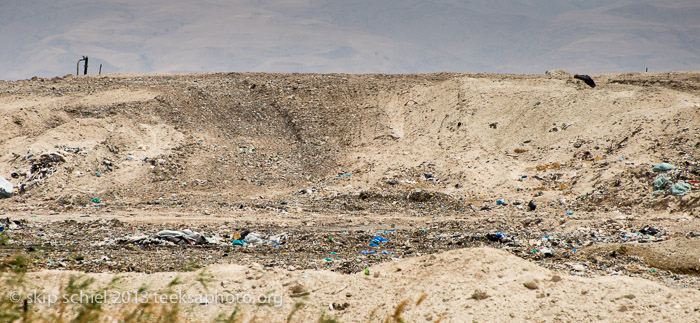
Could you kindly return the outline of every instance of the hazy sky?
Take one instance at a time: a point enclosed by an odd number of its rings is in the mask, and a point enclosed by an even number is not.
[[[90,59],[90,74],[96,74],[101,63],[104,73],[198,72],[262,71],[267,72],[417,73],[428,72],[486,72],[539,74],[551,69],[564,69],[573,73],[591,73],[643,71],[700,70],[700,1],[696,0],[471,0],[188,0],[0,0],[0,79],[13,80],[35,76],[46,77],[75,73],[77,59],[86,54]]]

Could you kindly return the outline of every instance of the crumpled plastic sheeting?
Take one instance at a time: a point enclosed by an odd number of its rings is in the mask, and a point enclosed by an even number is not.
[[[166,230],[161,231],[156,234],[156,238],[165,240],[170,241],[177,244],[183,243],[194,244],[204,244],[207,242],[204,236],[198,232],[194,232],[188,229],[178,231]]]
[[[692,187],[690,184],[683,181],[679,181],[671,186],[671,193],[672,195],[681,196],[687,194],[691,191]]]
[[[653,183],[654,189],[657,191],[661,191],[665,189],[670,182],[670,177],[666,175],[662,174],[661,174],[656,177],[656,178]]]
[[[260,235],[256,233],[250,233],[245,236],[244,240],[243,240],[248,247],[253,247],[261,245],[265,242],[264,241]]]
[[[7,198],[12,196],[14,190],[14,186],[8,181],[4,178],[0,176],[0,198]]]
[[[242,241],[246,247],[253,247],[265,245],[272,245],[276,246],[280,244],[284,244],[288,239],[289,233],[286,232],[271,236],[269,239],[264,239],[262,235],[257,233],[252,233],[248,233]],[[240,241],[239,239],[235,241]]]
[[[288,238],[289,234],[286,232],[284,232],[270,237],[269,240],[276,243],[277,244],[284,244]]]
[[[676,166],[671,165],[667,163],[659,163],[661,164],[653,165],[653,168],[652,168],[654,172],[659,172],[664,171],[671,170],[676,168]]]

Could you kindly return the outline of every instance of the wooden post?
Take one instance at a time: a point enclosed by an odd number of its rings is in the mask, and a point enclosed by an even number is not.
[[[101,75],[102,64],[100,64],[99,69],[99,70],[98,74]]]

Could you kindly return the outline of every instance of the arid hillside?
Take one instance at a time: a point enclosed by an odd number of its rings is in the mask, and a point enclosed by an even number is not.
[[[31,281],[47,280],[46,287],[58,292],[71,276],[84,271],[103,285],[116,276],[127,280],[111,287],[125,291],[152,280],[160,291],[173,287],[165,281],[180,275],[194,285],[210,267],[214,275],[205,279],[227,292],[255,289],[272,291],[286,297],[282,307],[242,306],[243,318],[309,321],[327,314],[344,321],[400,320],[404,309],[411,321],[462,321],[462,317],[478,318],[499,308],[500,319],[556,321],[589,320],[633,321],[648,316],[663,321],[677,315],[697,315],[700,283],[700,186],[700,72],[647,73],[591,75],[597,86],[591,87],[563,70],[537,75],[456,74],[376,75],[219,73],[211,74],[71,76],[0,83],[0,175],[14,185],[12,197],[0,199],[0,257],[6,261],[22,253],[22,269],[31,271]],[[160,231],[185,229],[201,233],[201,241],[181,244],[165,241]],[[197,321],[196,308],[182,307],[181,319]],[[234,309],[214,305],[205,312],[209,318]],[[253,233],[265,242],[242,244],[246,235]],[[245,271],[241,279],[225,279],[227,273]],[[584,296],[588,292],[607,301],[595,302]],[[424,290],[408,282],[426,281]],[[0,267],[17,269],[17,260]]]
[[[66,77],[1,83],[0,172],[22,191],[15,197],[1,202],[4,210],[25,211],[40,207],[63,213],[92,203],[84,197],[101,198],[101,210],[147,207],[224,212],[246,205],[294,199],[301,208],[312,202],[298,197],[300,189],[314,189],[329,197],[365,191],[383,195],[425,188],[468,200],[475,207],[498,199],[523,200],[549,201],[558,198],[586,196],[586,208],[617,207],[646,210],[679,207],[676,200],[659,199],[663,206],[651,199],[652,165],[666,161],[683,169],[683,179],[697,179],[698,132],[700,76],[695,73],[596,75],[597,87],[591,88],[560,71],[540,76],[463,74],[397,75],[318,75],[234,74]]]

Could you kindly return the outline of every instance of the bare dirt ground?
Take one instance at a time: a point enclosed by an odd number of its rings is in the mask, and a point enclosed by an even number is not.
[[[86,288],[95,294],[102,288],[127,293],[247,294],[258,301],[177,301],[179,321],[210,321],[235,312],[239,321],[418,321],[700,321],[700,195],[697,182],[700,178],[700,72],[646,73],[591,75],[598,85],[593,89],[562,70],[541,75],[441,74],[410,75],[216,74],[71,76],[0,83],[0,175],[16,186],[14,196],[0,200],[0,256],[6,260],[5,270],[29,270],[21,295],[38,288],[48,295],[61,293],[73,277],[96,280]],[[159,231],[190,229],[210,238],[207,244],[174,244],[154,237]],[[248,231],[267,239],[284,232],[286,239],[257,246],[232,244]],[[116,301],[99,310],[105,321],[127,321]],[[37,304],[28,309],[37,320],[63,307]],[[676,168],[656,172],[652,166],[664,162]],[[69,319],[80,318],[80,307],[69,307]],[[386,240],[369,246],[377,235]],[[10,261],[20,253],[23,262]]]

